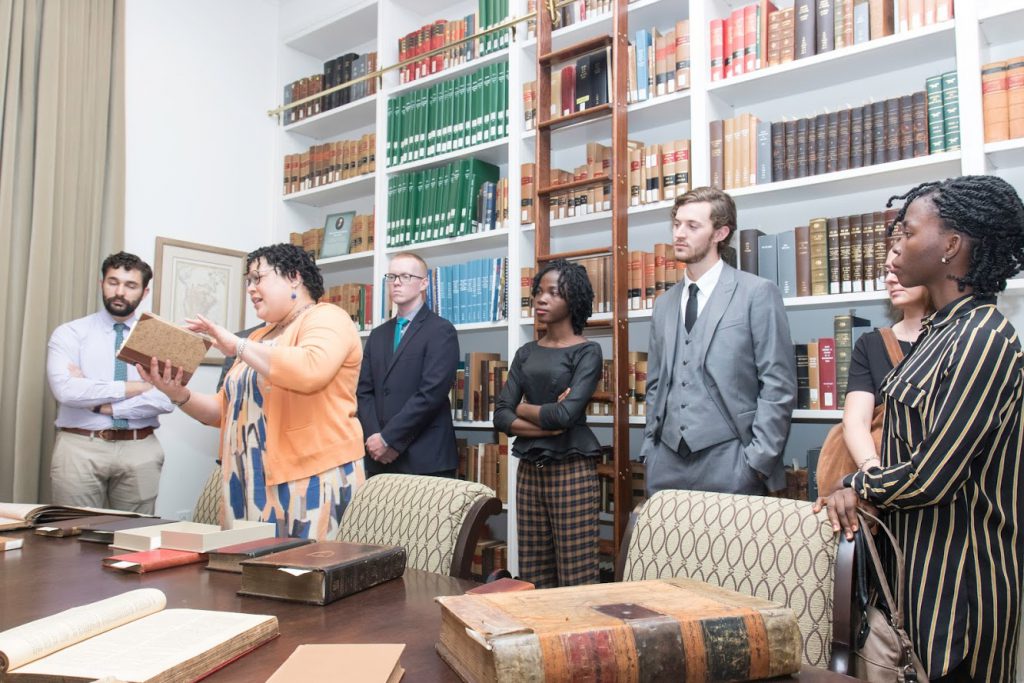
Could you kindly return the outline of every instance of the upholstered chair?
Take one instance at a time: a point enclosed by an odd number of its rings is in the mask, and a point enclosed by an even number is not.
[[[473,552],[487,518],[502,511],[501,503],[493,490],[479,483],[446,478],[401,474],[380,474],[369,479],[358,491],[344,512],[336,539],[341,541],[402,546],[407,549],[407,567],[469,579]]]
[[[625,536],[616,570],[616,579],[626,581],[668,577],[688,577],[786,605],[796,612],[803,640],[803,662],[809,665],[846,673],[851,640],[853,545],[833,532],[825,514],[812,514],[811,503],[787,499],[667,489],[654,495],[635,513]]]

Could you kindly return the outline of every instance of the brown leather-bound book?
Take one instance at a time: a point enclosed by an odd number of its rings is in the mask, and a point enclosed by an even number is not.
[[[345,596],[402,576],[406,565],[406,550],[401,547],[338,542],[318,542],[264,557],[242,561],[241,595],[267,597],[319,605],[325,605]]]
[[[797,297],[810,296],[812,292],[811,285],[811,262],[808,226],[799,226],[793,229],[795,234]]]
[[[785,143],[785,131],[784,122],[779,121],[771,123],[771,144],[772,182],[783,180],[785,177],[785,164],[786,160]]]
[[[813,125],[813,119],[802,118],[796,121],[796,149],[797,153],[796,170],[796,177],[801,178],[807,177],[810,173],[809,146],[809,136],[808,131],[809,125]]]
[[[835,48],[834,4],[835,0],[816,0],[816,8],[817,12],[816,25],[816,53],[820,54],[831,51]]]
[[[887,36],[892,35],[894,31],[894,21],[893,4],[892,0],[869,0],[870,36],[871,40]]]
[[[89,525],[120,521],[126,518],[113,515],[95,515],[92,516],[54,522],[41,526],[37,526],[34,531],[35,535],[54,537],[69,537],[79,535],[84,527]]]
[[[201,553],[163,548],[159,548],[154,550],[119,554],[102,559],[103,567],[117,570],[135,573],[145,573],[178,566],[197,563],[205,560],[206,556]]]
[[[839,116],[838,112],[830,112],[827,116],[827,153],[825,171],[828,173],[834,172],[838,170],[839,139]]]
[[[911,95],[904,95],[899,98],[899,159],[908,159],[914,157],[914,135],[913,112],[913,100]]]
[[[886,150],[885,161],[889,162],[901,160],[901,142],[900,129],[901,125],[900,108],[900,98],[896,97],[885,101],[886,120],[885,135],[885,142]]]
[[[800,668],[801,636],[793,610],[764,600],[689,579],[675,578],[480,595],[442,596],[435,599],[441,606],[442,622],[437,651],[464,681],[510,683],[525,680],[568,680],[600,670],[608,680],[748,680],[792,674]]]
[[[758,229],[743,229],[739,231],[739,258],[740,268],[742,271],[756,275],[758,274],[758,255],[759,251],[758,242],[758,237],[765,233]]]
[[[787,63],[793,61],[795,57],[795,14],[793,6],[779,11],[782,16],[780,31],[781,38],[780,51],[780,55],[781,63]]]
[[[834,39],[834,45],[835,49],[841,49],[853,44],[852,41],[847,42],[844,26],[846,19],[847,3],[852,14],[852,0],[849,0],[848,4],[846,0],[834,0],[833,9]]]
[[[710,147],[711,181],[711,186],[720,189],[725,189],[724,180],[724,120],[712,120],[709,125]]]
[[[210,570],[237,573],[241,573],[241,561],[269,555],[313,543],[313,539],[291,538],[267,538],[223,547],[209,552],[206,568]]]
[[[786,160],[784,178],[788,180],[797,178],[798,165],[797,120],[788,120],[784,122],[785,140]]]
[[[1009,138],[1009,114],[1007,92],[1007,70],[1005,61],[1000,61],[983,65],[981,73],[982,79],[982,93],[984,124],[984,142],[996,142],[1005,140]]]
[[[829,294],[837,294],[842,293],[841,285],[842,281],[842,242],[839,227],[838,217],[831,217],[826,220],[827,249]]]
[[[735,117],[724,120],[723,141],[724,176],[723,174],[724,189],[728,190],[738,187],[737,177],[738,166],[737,162],[738,158],[736,140],[736,129],[738,121],[738,117]]]
[[[928,132],[927,109],[927,97],[925,91],[921,91],[911,94],[912,106],[912,156],[917,157],[928,155]]]
[[[852,293],[852,250],[849,217],[843,216],[829,219],[829,238],[832,234],[832,220],[837,224],[838,242],[839,270],[840,293]],[[831,267],[832,245],[830,241],[830,271]]]
[[[1024,137],[1024,57],[1016,57],[1007,61],[1007,97],[1009,116],[1009,138],[1015,138]]]
[[[807,118],[807,169],[808,175],[815,175],[817,172],[818,156],[818,116]]]
[[[813,175],[817,175],[825,173],[827,168],[829,137],[828,132],[828,117],[827,113],[817,114],[814,120],[814,136],[815,146],[813,167],[810,169]]]
[[[817,13],[816,0],[795,0],[794,7],[794,59],[801,59],[816,54],[816,19]]]
[[[810,276],[812,295],[825,295],[830,294],[829,272],[829,244],[827,234],[827,218],[815,218],[810,221],[809,230]]]
[[[867,166],[873,164],[874,142],[874,123],[873,108],[871,104],[866,104],[861,107],[862,115],[862,139],[861,166]]]
[[[849,168],[861,168],[864,164],[864,130],[863,107],[856,107],[849,110],[850,121]]]
[[[151,313],[143,313],[139,318],[124,341],[116,356],[119,360],[133,364],[139,364],[148,370],[152,358],[157,357],[159,372],[164,373],[165,362],[169,360],[176,374],[179,367],[184,370],[182,384],[187,384],[205,356],[212,343],[208,338],[173,324]]]
[[[864,271],[863,244],[861,218],[858,214],[847,217],[849,228],[851,254],[850,258],[851,268],[851,286],[852,292],[860,292],[864,291],[863,283]]]
[[[848,107],[837,112],[838,124],[837,157],[835,170],[840,171],[850,169],[851,143],[851,111]]]
[[[885,261],[888,253],[886,223],[883,211],[875,211],[872,214],[874,261],[875,265],[874,275],[875,279],[875,290],[884,290],[884,279],[886,275]]]
[[[875,244],[873,214],[869,213],[860,214],[862,251],[863,261],[863,291],[872,291],[876,289],[874,284],[876,275],[875,254]]]
[[[887,136],[886,103],[883,101],[871,103],[872,111],[872,140],[873,152],[870,164],[876,164],[886,163],[887,154]]]

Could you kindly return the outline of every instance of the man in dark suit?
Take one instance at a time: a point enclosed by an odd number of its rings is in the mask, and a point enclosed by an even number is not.
[[[655,301],[648,357],[645,433],[640,453],[645,459],[648,496],[662,489],[685,489],[760,495],[783,488],[785,482],[782,458],[796,397],[795,355],[780,290],[773,282],[735,269],[721,261],[721,246],[728,242],[736,227],[736,208],[731,197],[720,190],[702,186],[676,198],[672,215],[675,258],[686,263],[685,278]]]
[[[397,316],[374,329],[365,346],[358,388],[358,415],[366,441],[365,469],[368,477],[385,472],[455,476],[458,460],[449,394],[457,369],[459,354],[458,338],[454,326],[424,305],[429,271],[423,259],[413,253],[398,253],[391,259],[386,277],[391,299],[397,306]]]

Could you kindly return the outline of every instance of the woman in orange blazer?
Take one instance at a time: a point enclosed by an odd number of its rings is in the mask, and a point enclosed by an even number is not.
[[[364,483],[362,430],[356,416],[356,388],[363,352],[356,328],[346,312],[332,304],[316,303],[324,291],[322,277],[312,258],[301,249],[288,243],[259,248],[247,256],[245,282],[258,317],[269,323],[244,339],[201,316],[188,320],[188,328],[211,336],[217,350],[237,358],[218,394],[203,395],[182,386],[180,373],[173,373],[169,366],[161,376],[154,358],[148,372],[140,367],[140,373],[189,415],[203,423],[221,428],[220,451],[223,473],[223,521],[248,520],[276,523],[277,535],[328,540],[336,533],[340,518],[356,490]]]

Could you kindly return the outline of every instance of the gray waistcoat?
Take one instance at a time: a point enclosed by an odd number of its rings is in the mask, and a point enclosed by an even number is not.
[[[700,340],[705,332],[707,317],[702,312],[690,333],[686,333],[679,309],[674,314],[680,316],[672,369],[672,377],[667,381],[668,391],[665,407],[665,417],[660,437],[661,442],[678,452],[687,450],[696,451],[736,438],[730,422],[724,418],[715,402],[708,393],[700,356]],[[681,447],[680,440],[685,439],[686,447]]]

